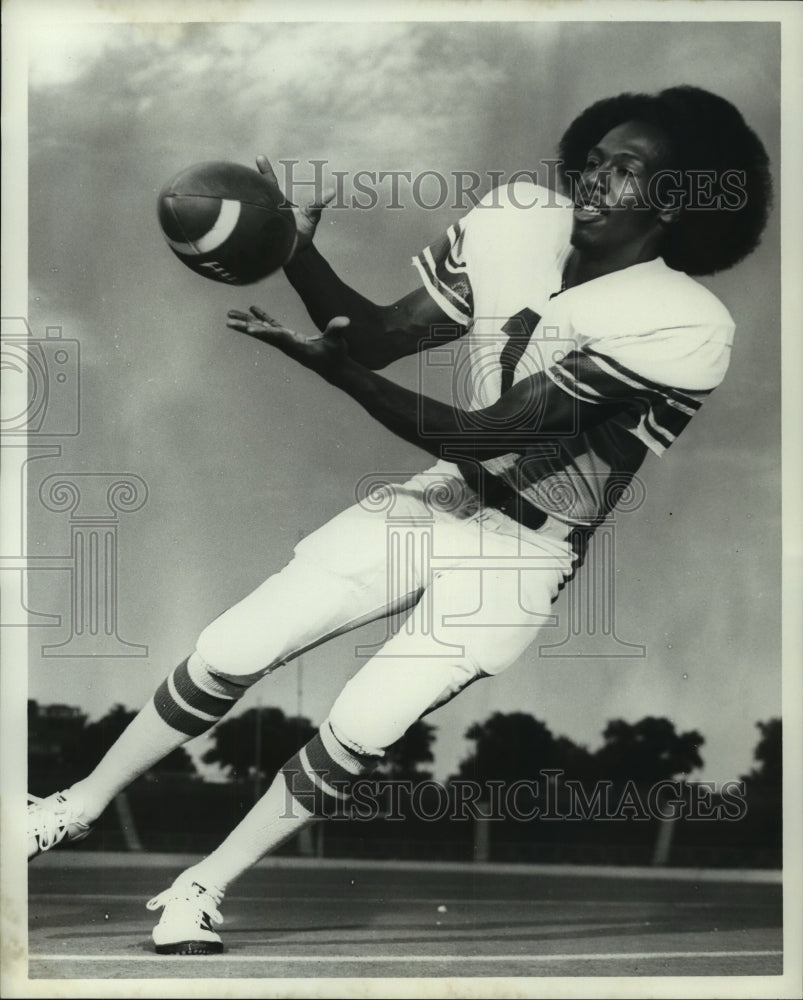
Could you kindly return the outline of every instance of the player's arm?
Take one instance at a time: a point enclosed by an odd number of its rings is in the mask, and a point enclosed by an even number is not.
[[[407,389],[361,366],[347,356],[334,367],[321,373],[329,382],[349,395],[386,428],[405,440],[438,457],[443,457],[447,448],[450,456],[478,460],[488,459],[520,449],[525,433],[529,442],[582,433],[603,420],[621,407],[613,403],[590,403],[578,400],[561,390],[542,372],[521,380],[489,407],[473,411],[466,411]]]
[[[372,370],[379,369],[402,357],[414,354],[431,341],[433,328],[437,327],[439,341],[460,337],[466,328],[459,325],[442,311],[423,285],[391,305],[378,305],[365,298],[342,281],[313,244],[309,243],[296,253],[285,268],[285,273],[304,303],[311,318],[319,330],[323,331],[335,316],[348,315],[351,322],[341,333],[347,344],[350,358]]]
[[[368,369],[350,357],[341,333],[350,321],[341,316],[331,321],[323,335],[306,336],[285,328],[257,307],[252,307],[250,315],[234,310],[229,313],[228,327],[275,346],[349,395],[380,423],[398,436],[440,458],[445,447],[464,458],[487,459],[513,451],[523,432],[532,435],[532,440],[579,433],[590,428],[621,408],[621,401],[586,402],[566,393],[542,373],[521,380],[492,405],[478,411],[464,411],[405,388]]]
[[[342,281],[315,246],[313,240],[322,212],[335,193],[332,189],[305,205],[293,205],[297,231],[296,250],[284,269],[288,279],[302,300],[312,320],[321,332],[335,316],[348,315],[351,321],[349,327],[340,332],[353,359],[371,370],[379,369],[402,357],[418,352],[432,337],[432,327],[438,327],[438,341],[453,339],[462,335],[466,329],[447,316],[422,286],[391,305],[379,305],[366,298]],[[256,163],[260,172],[279,189],[279,183],[267,157],[259,156]]]

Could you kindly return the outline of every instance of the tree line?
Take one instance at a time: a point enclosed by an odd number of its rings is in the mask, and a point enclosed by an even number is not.
[[[600,746],[593,750],[552,732],[544,722],[525,712],[497,713],[469,726],[464,735],[473,746],[449,780],[470,780],[480,784],[534,780],[544,771],[553,770],[588,784],[607,780],[617,785],[631,782],[644,787],[690,774],[704,765],[700,750],[706,741],[698,731],[678,732],[671,719],[647,716],[634,723],[615,718],[605,725]],[[222,721],[210,732],[211,745],[202,756],[203,763],[217,766],[228,780],[251,781],[265,788],[283,764],[315,734],[316,728],[307,717],[289,716],[277,707],[259,707]],[[34,778],[40,774],[65,783],[89,772],[137,713],[117,703],[101,719],[92,722],[77,708],[64,705],[43,705],[28,701],[29,769]],[[378,773],[379,778],[417,782],[431,779],[437,729],[430,722],[419,720],[387,751]],[[754,767],[740,779],[753,788],[781,795],[781,719],[756,722],[760,737],[754,749]],[[184,748],[179,748],[158,763],[151,773],[157,776],[200,780],[193,759]]]

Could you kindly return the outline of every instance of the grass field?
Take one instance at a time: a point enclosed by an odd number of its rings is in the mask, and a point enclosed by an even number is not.
[[[470,976],[775,976],[782,972],[781,885],[777,873],[686,872],[487,865],[388,863],[268,859],[231,888],[222,906],[225,953],[205,958],[155,956],[149,937],[154,916],[143,905],[193,859],[174,855],[102,854],[61,851],[38,858],[29,869],[29,978],[89,979]]]

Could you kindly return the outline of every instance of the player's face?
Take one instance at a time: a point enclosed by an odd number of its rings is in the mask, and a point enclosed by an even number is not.
[[[575,205],[571,243],[579,250],[594,258],[632,256],[643,260],[650,252],[654,256],[662,235],[662,219],[657,209],[649,204],[649,183],[654,174],[668,163],[669,144],[666,135],[657,127],[639,122],[627,122],[616,127],[603,136],[588,153],[585,168],[575,187],[574,198]]]

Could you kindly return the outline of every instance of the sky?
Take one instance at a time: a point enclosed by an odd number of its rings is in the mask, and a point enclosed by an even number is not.
[[[225,330],[225,312],[257,302],[298,329],[312,324],[281,274],[249,289],[233,289],[190,273],[167,250],[156,223],[156,195],[164,182],[188,164],[217,158],[252,164],[257,153],[298,162],[296,177],[311,178],[313,158],[336,170],[476,171],[512,173],[553,155],[560,133],[584,107],[603,96],[688,83],[708,88],[733,101],[764,142],[778,176],[780,122],[779,37],[777,26],[759,23],[153,23],[57,25],[34,32],[29,49],[28,319],[35,336],[56,325],[80,348],[80,434],[41,438],[62,451],[29,464],[28,554],[57,557],[70,551],[70,516],[44,508],[38,488],[53,473],[134,474],[148,486],[142,508],[119,516],[117,543],[119,636],[147,648],[147,656],[43,656],[41,647],[69,637],[70,573],[54,570],[29,574],[29,608],[62,616],[63,626],[31,628],[29,698],[77,705],[95,719],[116,702],[139,708],[168,671],[188,654],[204,625],[286,563],[299,539],[352,502],[356,482],[368,472],[388,472],[401,479],[431,464],[426,455],[374,424],[356,405],[281,356]],[[595,656],[595,638],[579,639],[578,658],[539,657],[533,648],[502,676],[471,688],[428,720],[438,727],[435,775],[446,777],[468,751],[465,729],[495,711],[528,711],[558,734],[595,749],[608,719],[668,716],[680,731],[698,729],[704,736],[702,778],[722,782],[749,771],[758,722],[780,713],[780,417],[779,212],[776,208],[759,249],[738,268],[705,281],[737,320],[736,344],[728,377],[666,456],[645,464],[646,503],[616,520],[616,631],[622,641],[646,646],[646,656]],[[403,209],[334,209],[323,217],[318,244],[342,278],[375,301],[391,302],[417,285],[409,258],[459,216],[448,204],[430,211],[408,199]],[[272,705],[322,721],[342,685],[360,664],[353,647],[377,641],[384,632],[379,624],[313,651],[254,687],[241,706]],[[415,385],[417,361],[407,359],[386,372],[404,385]],[[553,609],[566,622],[566,592]]]

